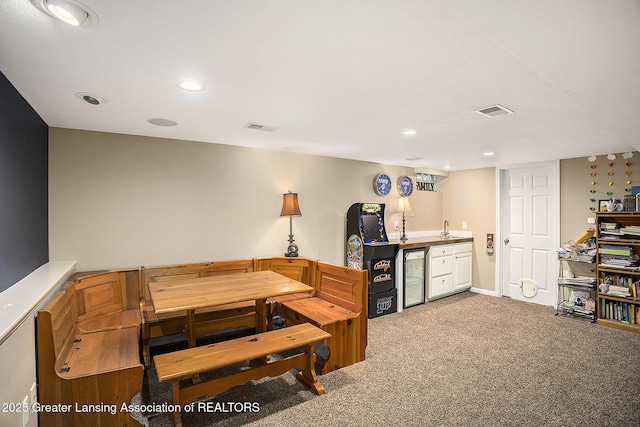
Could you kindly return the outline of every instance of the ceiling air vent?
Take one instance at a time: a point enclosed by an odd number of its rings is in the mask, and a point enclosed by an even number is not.
[[[489,107],[477,110],[474,111],[488,117],[492,118],[513,113],[513,111],[506,108],[506,107],[496,104],[496,105]]]
[[[247,123],[244,127],[248,129],[259,130],[269,132],[273,132],[278,129],[277,128],[277,127],[268,126],[250,122],[251,123]]]

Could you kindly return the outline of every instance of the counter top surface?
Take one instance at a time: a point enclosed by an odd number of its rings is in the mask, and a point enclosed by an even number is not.
[[[438,236],[431,237],[422,237],[411,239],[404,243],[396,241],[390,243],[398,243],[401,250],[402,249],[407,249],[420,248],[439,245],[443,245],[459,243],[468,242],[473,242],[473,237],[451,237],[447,239],[442,239]]]

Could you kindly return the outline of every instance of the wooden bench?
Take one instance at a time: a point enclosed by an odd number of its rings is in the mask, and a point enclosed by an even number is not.
[[[151,368],[150,339],[185,333],[186,317],[186,312],[156,315],[149,293],[148,286],[149,282],[185,279],[219,275],[217,274],[240,273],[254,271],[254,259],[242,260],[225,261],[153,267],[142,267],[141,272],[141,288],[140,311],[142,315],[142,329],[141,327],[143,358],[146,369]],[[202,337],[216,331],[220,331],[231,328],[244,327],[253,328],[257,327],[255,313],[255,302],[246,302],[196,310],[196,337]]]
[[[123,327],[93,332],[82,332],[77,326],[78,319],[76,294],[73,283],[67,283],[37,314],[37,346],[38,400],[41,405],[54,405],[59,411],[39,411],[39,425],[64,427],[73,425],[110,426],[141,426],[127,411],[121,411],[123,403],[129,404],[134,395],[141,391],[144,371],[139,359],[139,326]]]
[[[264,258],[255,258],[255,270],[258,271],[270,270],[313,287],[315,278],[317,260],[303,257],[266,257]],[[286,301],[290,301],[313,296],[313,293],[299,293],[277,297],[269,298],[269,312],[268,316],[271,320],[275,315],[279,315],[278,311],[280,304]]]
[[[139,294],[137,284],[139,269],[132,270],[112,271],[83,275],[71,281],[75,290],[75,298],[77,309],[78,328],[84,332],[88,332],[128,327],[139,327],[141,323],[141,316],[139,308]],[[126,276],[135,276],[135,282],[131,279],[127,280]],[[135,286],[127,286],[127,283],[135,283]]]
[[[316,266],[315,291],[314,297],[282,302],[279,309],[280,315],[284,318],[288,325],[308,322],[317,326],[330,334],[325,343],[329,348],[330,353],[327,362],[322,369],[322,374],[365,360],[365,352],[367,344],[367,327],[368,313],[367,290],[368,278],[366,270],[359,270],[318,261]]]
[[[301,324],[292,327],[275,330],[255,335],[155,356],[154,361],[159,381],[164,382],[171,381],[173,390],[172,404],[176,405],[177,410],[171,414],[172,424],[176,426],[182,426],[180,409],[202,396],[215,396],[235,386],[242,385],[252,380],[257,380],[267,376],[276,377],[294,368],[302,371],[297,374],[297,378],[309,385],[316,394],[324,394],[324,389],[318,380],[314,369],[315,355],[313,348],[314,344],[329,338],[329,334],[310,324]],[[304,346],[304,353],[295,355],[221,377],[181,386],[179,382],[207,372],[231,366],[248,361],[264,358],[272,354],[288,351]]]

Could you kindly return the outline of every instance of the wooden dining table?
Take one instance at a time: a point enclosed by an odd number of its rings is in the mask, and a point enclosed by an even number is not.
[[[149,291],[155,313],[159,314],[186,311],[187,315],[186,333],[189,347],[196,347],[195,314],[196,309],[214,307],[220,305],[250,301],[255,301],[257,321],[256,333],[267,332],[267,299],[272,297],[313,291],[312,287],[269,270],[253,272],[224,274],[213,276],[174,280],[149,283]]]

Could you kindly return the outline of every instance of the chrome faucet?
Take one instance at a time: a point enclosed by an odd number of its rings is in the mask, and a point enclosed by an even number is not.
[[[444,239],[448,239],[449,237],[449,232],[447,228],[448,228],[449,224],[447,220],[445,220],[444,223],[443,228],[443,232],[441,232],[441,238]]]

